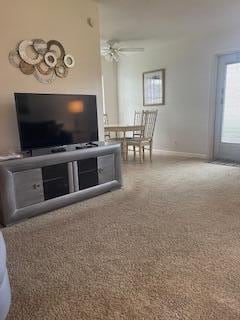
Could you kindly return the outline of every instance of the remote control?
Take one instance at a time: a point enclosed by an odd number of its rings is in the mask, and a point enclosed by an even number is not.
[[[10,154],[0,155],[0,161],[4,161],[16,159],[19,159],[23,157],[21,154],[11,153],[13,154]]]

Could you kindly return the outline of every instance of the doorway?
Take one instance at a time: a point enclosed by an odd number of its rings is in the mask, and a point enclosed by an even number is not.
[[[218,68],[217,91],[217,100],[216,109],[215,128],[214,155],[216,160],[240,161],[240,53],[234,53],[221,56],[218,59]]]

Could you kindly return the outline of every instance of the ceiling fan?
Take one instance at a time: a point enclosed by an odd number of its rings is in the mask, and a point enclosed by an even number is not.
[[[134,53],[143,52],[144,50],[144,48],[135,48],[125,47],[121,47],[119,42],[116,40],[110,40],[103,42],[103,43],[101,47],[101,54],[107,61],[114,62],[112,61],[118,62],[120,58],[120,56],[126,54],[130,53]]]

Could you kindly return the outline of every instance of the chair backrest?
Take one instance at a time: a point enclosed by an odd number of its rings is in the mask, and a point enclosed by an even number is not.
[[[141,126],[143,123],[143,112],[141,111],[135,111],[134,114],[134,125],[137,126]],[[141,131],[134,131],[133,133],[133,137],[135,138],[137,137],[141,137],[142,134]]]
[[[134,116],[134,125],[142,125],[142,111],[135,111]]]
[[[109,124],[108,115],[107,114],[103,114],[103,117],[104,125],[108,125]]]
[[[153,137],[155,127],[158,111],[159,110],[148,111],[144,110],[142,113],[142,118],[143,122],[142,122],[144,126],[144,130],[142,136],[144,138],[148,139],[152,139]]]
[[[104,127],[105,126],[109,124],[108,115],[107,114],[103,114]],[[105,140],[110,139],[110,132],[106,131],[105,132],[104,134]]]

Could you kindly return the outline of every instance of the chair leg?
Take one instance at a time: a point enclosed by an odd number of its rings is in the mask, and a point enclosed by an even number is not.
[[[122,156],[122,160],[125,160],[125,146],[123,141],[121,141],[121,150]]]
[[[145,149],[143,145],[142,150],[143,160],[145,160]]]
[[[139,148],[139,156],[140,160],[139,158],[141,164],[142,162],[143,164],[142,153],[142,147],[140,143]]]
[[[152,163],[152,143],[151,141],[149,146],[150,148],[149,147],[150,154],[150,160]]]
[[[124,160],[128,161],[128,144],[126,144],[125,155],[126,153],[126,159]]]
[[[134,144],[133,148],[134,154],[134,160],[136,160],[136,146]]]

